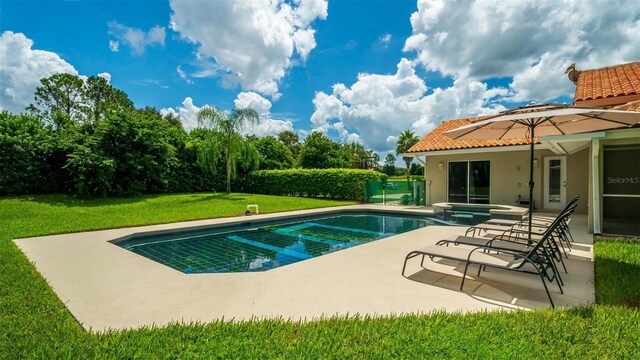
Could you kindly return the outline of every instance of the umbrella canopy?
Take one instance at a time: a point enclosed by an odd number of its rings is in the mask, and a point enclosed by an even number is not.
[[[491,117],[444,133],[453,139],[491,139],[530,138],[530,152],[529,211],[529,233],[531,233],[531,227],[533,208],[533,191],[534,187],[533,174],[533,167],[535,136],[564,135],[591,132],[612,129],[629,127],[640,125],[640,113],[617,110],[612,110],[574,107],[563,104],[540,104],[521,107],[504,111]]]
[[[627,111],[572,107],[564,104],[544,104],[527,106],[504,111],[492,117],[446,132],[445,134],[454,139],[498,139],[531,137],[531,130],[535,127],[535,136],[541,136],[574,134],[634,126],[640,124],[640,113]]]

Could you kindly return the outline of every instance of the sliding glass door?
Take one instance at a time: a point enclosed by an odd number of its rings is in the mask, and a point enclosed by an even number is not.
[[[448,163],[448,202],[489,204],[490,200],[490,161],[457,161]]]
[[[448,169],[448,202],[464,203],[468,203],[468,162],[449,162]]]

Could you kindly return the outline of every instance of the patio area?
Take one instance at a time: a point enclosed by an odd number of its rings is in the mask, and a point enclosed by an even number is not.
[[[122,249],[108,241],[132,233],[246,221],[246,217],[239,217],[30,238],[14,240],[46,279],[77,320],[87,329],[98,331],[167,324],[173,322],[207,322],[220,319],[237,321],[276,317],[307,320],[335,315],[395,315],[407,313],[425,313],[441,309],[447,312],[549,307],[540,279],[532,275],[493,270],[483,271],[481,279],[468,278],[463,292],[459,291],[462,267],[446,262],[425,262],[426,269],[421,268],[419,258],[409,261],[405,278],[400,274],[406,253],[449,236],[464,233],[465,227],[431,226],[264,272],[217,274],[184,274]],[[561,295],[554,284],[550,287],[554,301],[560,307],[594,303],[592,236],[587,231],[587,220],[585,215],[574,215],[570,225],[576,242],[566,263],[569,273],[563,274],[565,295]],[[355,206],[260,215],[252,218],[279,218],[303,214],[317,214],[349,208],[431,213],[430,209],[371,205]]]

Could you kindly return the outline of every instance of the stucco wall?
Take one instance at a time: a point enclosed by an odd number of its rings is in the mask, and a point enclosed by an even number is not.
[[[566,194],[566,200],[568,201],[575,196],[579,195],[580,197],[576,211],[578,213],[586,214],[588,212],[589,200],[589,186],[590,182],[589,164],[590,160],[589,155],[589,148],[584,149],[567,157],[567,172],[566,179],[567,183]]]
[[[427,201],[429,205],[434,203],[447,201],[447,175],[448,161],[489,160],[491,167],[490,192],[491,203],[496,204],[515,205],[519,195],[523,198],[529,198],[528,190],[530,154],[528,150],[520,151],[507,151],[488,153],[481,153],[471,150],[462,154],[451,155],[427,156],[425,171],[425,177],[429,189]],[[567,201],[573,196],[578,195],[583,199],[576,211],[580,213],[587,213],[588,185],[589,175],[588,171],[589,157],[588,148],[567,157],[567,189],[566,193]],[[543,157],[548,156],[558,156],[547,150],[536,150],[534,156],[538,161],[538,166],[534,168],[534,197],[536,208],[540,211],[544,211],[542,198],[543,186]],[[439,169],[440,161],[443,168]]]

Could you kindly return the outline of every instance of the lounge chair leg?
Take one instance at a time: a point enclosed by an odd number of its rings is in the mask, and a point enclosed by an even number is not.
[[[564,283],[561,284],[559,280],[561,278],[557,277],[556,279],[557,285],[558,283],[559,290],[561,294],[564,294],[564,292],[562,288],[562,285],[564,285]]]
[[[406,257],[404,263],[402,270],[402,273],[401,273],[403,277],[405,277],[404,273],[405,275],[406,264],[408,259]]]
[[[545,281],[544,280],[544,276],[539,271],[539,275],[550,302],[553,309],[555,306],[554,304],[551,296]]]
[[[462,280],[460,289],[462,292],[464,284],[466,278],[467,272],[469,266],[469,262],[467,262],[465,266],[465,270],[464,271]]]
[[[406,265],[409,258],[413,257],[412,254],[413,253],[409,253],[406,257],[404,263],[402,271],[402,276],[405,277],[405,275]]]

